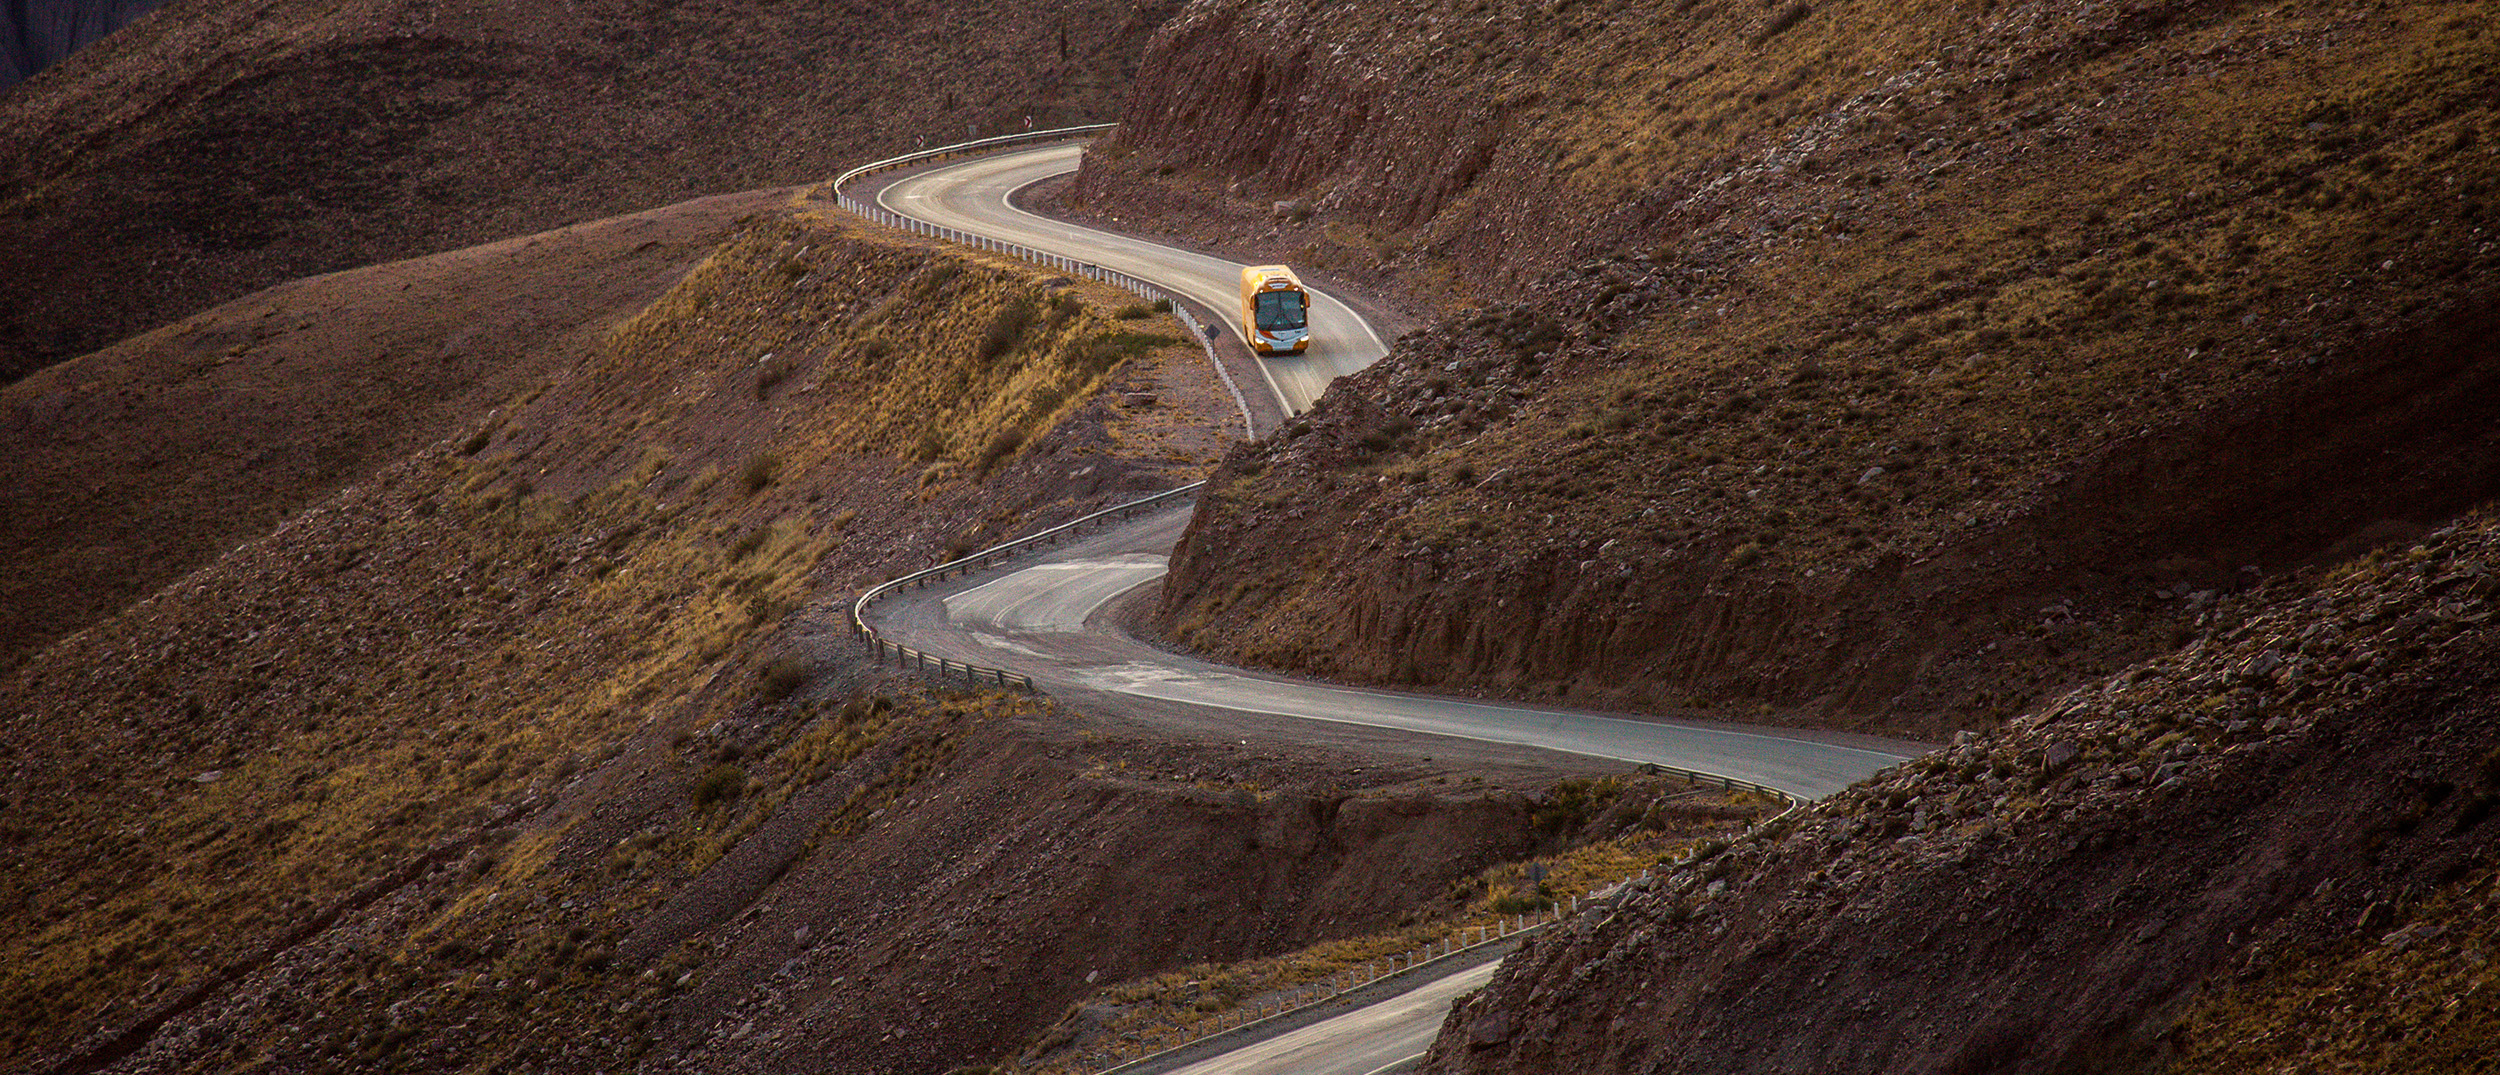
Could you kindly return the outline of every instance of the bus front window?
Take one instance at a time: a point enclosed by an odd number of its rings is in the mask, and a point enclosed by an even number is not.
[[[1256,316],[1257,326],[1260,330],[1270,332],[1302,329],[1306,327],[1306,315],[1302,293],[1288,291],[1261,293],[1257,299]]]

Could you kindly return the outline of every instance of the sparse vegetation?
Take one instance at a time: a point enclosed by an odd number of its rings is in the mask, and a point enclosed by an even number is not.
[[[747,776],[743,769],[733,764],[722,764],[712,768],[697,782],[691,793],[693,804],[697,810],[707,810],[743,795],[747,786]]]
[[[758,453],[747,458],[738,471],[738,485],[744,495],[753,496],[769,486],[779,477],[783,462],[778,455],[770,453]]]
[[[783,355],[766,355],[756,366],[754,386],[754,397],[759,401],[768,399],[774,391],[796,371],[797,365],[795,358]]]
[[[986,474],[1023,445],[1024,433],[1017,429],[1006,429],[995,434],[983,448],[975,465],[976,474]]]
[[[760,676],[763,694],[767,700],[777,702],[785,700],[803,688],[813,675],[813,669],[804,658],[792,656],[777,659],[763,669]]]
[[[74,698],[7,678],[13,710],[61,730],[135,714],[165,746],[142,757],[94,755],[92,735],[22,774],[27,788],[109,787],[119,794],[52,794],[41,829],[9,828],[32,850],[119,830],[105,815],[138,802],[156,839],[111,838],[79,855],[42,853],[58,870],[12,872],[8,895],[46,924],[10,943],[0,1056],[56,1047],[110,1004],[170,995],[432,848],[476,836],[501,811],[605,772],[639,734],[677,743],[695,765],[670,800],[701,824],[634,835],[607,852],[596,876],[654,896],[737,845],[794,792],[797,771],[825,772],[885,743],[894,703],[865,707],[785,760],[756,744],[693,735],[756,705],[775,705],[806,727],[819,670],[797,653],[767,661],[778,624],[809,595],[835,534],[859,524],[859,505],[807,496],[761,504],[791,472],[840,473],[851,450],[903,452],[928,430],[941,454],[978,459],[969,430],[1046,433],[1057,416],[1027,412],[1035,385],[1083,398],[1137,343],[1091,307],[1054,301],[1055,332],[1036,319],[1010,363],[977,376],[967,359],[994,309],[977,303],[1029,287],[1021,278],[782,219],[758,221],[651,306],[604,338],[600,355],[563,377],[512,396],[500,413],[287,531],[288,556],[222,564],[158,606],[180,641]],[[546,847],[484,845],[454,875],[488,887],[416,910],[414,963],[359,958],[340,982],[380,982],[401,996],[434,996],[433,966],[579,984],[581,1002],[549,1000],[528,1009],[615,1027],[619,1058],[658,1040],[628,1025],[655,995],[647,980],[626,975],[613,922],[536,946],[473,901],[494,886],[552,891],[586,882],[553,868]],[[770,443],[719,437],[711,419],[766,404],[739,375],[763,375],[715,346],[723,324],[775,354],[856,354],[865,377],[829,376],[816,407],[784,415]],[[853,825],[942,769],[947,748],[913,739],[847,816]],[[811,306],[814,283],[844,277],[895,288],[894,318],[853,324]],[[404,1057],[446,1026],[413,1019],[400,1032],[337,1042],[341,1057]],[[210,628],[262,610],[323,627],[321,639]],[[133,864],[158,856],[221,867],[150,875]],[[804,278],[781,273],[783,245],[815,248]],[[358,1002],[321,993],[289,1011],[363,1011]],[[721,672],[753,687],[717,696],[698,693]],[[479,1047],[519,1065],[535,1054],[516,1044]],[[688,722],[685,731],[642,731],[651,720]],[[913,308],[913,287],[947,292]],[[903,549],[861,548],[869,564]],[[507,455],[497,436],[526,427]],[[273,1027],[256,1040],[295,1042]]]
[[[981,338],[977,357],[984,362],[991,362],[1005,355],[1022,341],[1028,329],[1035,323],[1038,313],[1037,306],[1030,297],[1018,296],[1000,307],[993,315]]]
[[[1813,5],[1807,0],[1794,0],[1784,6],[1780,7],[1767,23],[1752,36],[1751,43],[1757,47],[1786,32],[1813,13]],[[1773,94],[1764,92],[1761,99],[1768,100]]]
[[[2086,914],[2128,951],[2183,951],[2231,968],[2163,1011],[2160,1048],[2202,1070],[2468,1068],[2490,1052],[2491,865],[2468,852],[2500,802],[2500,750],[2467,768],[2418,747],[2489,725],[2481,711],[2369,726],[2313,756],[2349,793],[2308,855],[2216,841],[2251,883],[2127,922],[2139,894],[2205,871],[2140,858],[2103,906],[2033,880],[2142,854],[2144,825],[2212,765],[2271,763],[2336,698],[2477,643],[2499,590],[2486,554],[2407,535],[2489,491],[2441,466],[2489,455],[2478,352],[2494,175],[2490,13],[2464,3],[2039,10],[1937,2],[1529,3],[1335,7],[1327,20],[1267,20],[1314,95],[1360,83],[1371,127],[1341,153],[1296,153],[1302,119],[1261,127],[1319,174],[1237,176],[1184,148],[1105,144],[1095,159],[1253,202],[1257,236],[1282,228],[1296,260],[1504,302],[1431,327],[1230,465],[1202,500],[1203,572],[1172,632],[1271,664],[1748,720],[1928,720],[1935,736],[2030,714],[2039,735],[2018,752],[1962,740],[1835,810],[1682,844],[1750,809],[1609,779],[1564,782],[1523,807],[1526,832],[1601,838],[1574,854],[1486,870],[1392,928],[1248,965],[1196,967],[1106,988],[1034,1054],[1073,1071],[1110,1040],[1141,1046],[1487,917],[1567,903],[1600,879],[1674,869],[1613,926],[1586,918],[1513,978],[1553,999],[1627,973],[1627,1034],[1742,996],[1861,929],[1922,973],[1966,947],[2058,959],[2036,930]],[[1002,947],[1038,905],[1118,872],[1123,845],[1035,818],[1007,844],[870,844],[908,823],[948,829],[956,790],[1140,781],[1126,756],[1061,782],[1048,748],[1005,760],[963,746],[1050,703],[1001,695],[845,694],[870,671],[800,646],[820,592],[988,540],[1057,509],[1049,481],[1170,406],[1089,407],[1135,358],[1193,342],[1130,330],[1168,309],[910,240],[871,243],[805,204],[751,215],[707,258],[633,260],[631,275],[683,280],[634,319],[539,367],[508,337],[440,333],[337,376],[370,383],[326,412],[321,349],[285,297],[184,323],[10,400],[31,449],[83,439],[131,453],[108,419],[161,389],[119,374],[154,362],[195,401],[271,378],[330,431],[491,368],[489,387],[447,399],[406,452],[360,437],[271,440],[205,471],[167,450],[24,484],[38,529],[78,513],[74,486],[240,490],[213,543],[0,668],[9,716],[0,1063],[34,1064],[195,997],[133,1063],[200,1070],[651,1070],[789,1032],[787,990],[848,990],[804,1029],[942,1071],[928,1039],[993,1032],[1086,969]],[[156,183],[82,180],[130,157],[72,134],[28,144],[101,146],[6,209],[30,227],[84,227],[83,194],[144,207],[172,229],[99,229],[191,266],[174,286],[227,286],[312,247],[223,220],[194,235]],[[370,44],[321,33],[273,52],[325,77],[471,79],[488,51],[454,34]],[[74,539],[38,578],[59,593],[143,560],[126,522]],[[2291,950],[2175,933],[2255,899],[2324,943]],[[356,213],[369,186],[308,176],[180,185]],[[1193,804],[1292,819],[1229,750],[1192,778]],[[778,913],[793,883],[848,859],[908,890]],[[1811,928],[1756,934],[1722,905],[1748,891]],[[424,301],[441,277],[399,264],[351,289]],[[1750,980],[1684,982],[1669,959],[1687,941]],[[364,131],[342,166],[379,167],[402,141],[388,116]],[[2307,446],[2393,461],[2391,480],[2308,465]],[[1256,932],[1216,909],[1212,942],[1280,948],[1277,915]],[[873,924],[900,941],[873,977],[842,963]],[[2029,1035],[2017,1018],[1958,1058],[1976,1070]],[[2478,667],[2415,677],[2427,692],[2478,699]],[[2330,419],[2381,391],[2396,434]],[[2087,701],[2055,729],[2033,703],[2078,682]],[[2193,547],[2167,526],[2202,510],[2231,538]],[[248,78],[195,104],[220,118],[268,85]],[[452,147],[471,109],[405,119]],[[1886,898],[1930,929],[1847,917]],[[2247,815],[2220,799],[2163,837]],[[182,149],[180,126],[147,114],[126,127]],[[1361,35],[1359,80],[1319,47]],[[2324,861],[2357,846],[2369,861],[2318,886]],[[1274,67],[1187,68],[1207,88]],[[846,484],[926,516],[844,505]],[[2237,786],[2296,792],[2280,763]],[[2294,533],[2350,517],[2384,520],[2355,534]],[[1062,31],[1057,78],[1089,79]],[[990,120],[946,94],[943,126]],[[450,190],[457,170],[388,168]],[[2453,383],[2402,380],[2455,358]],[[2411,584],[2349,601],[2340,583]],[[269,477],[301,456],[328,477]],[[1171,958],[1140,944],[1108,967]]]

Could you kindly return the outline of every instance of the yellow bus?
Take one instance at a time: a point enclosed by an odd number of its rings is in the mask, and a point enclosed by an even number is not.
[[[1246,341],[1255,354],[1303,353],[1309,344],[1307,293],[1291,270],[1284,265],[1248,266],[1241,271],[1241,317]]]

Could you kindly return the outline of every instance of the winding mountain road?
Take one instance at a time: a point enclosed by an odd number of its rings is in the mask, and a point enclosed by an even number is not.
[[[945,227],[967,231],[1092,263],[1155,282],[1219,315],[1235,334],[1239,334],[1239,274],[1242,264],[1034,215],[1011,204],[1015,190],[1076,169],[1083,145],[1057,144],[984,156],[911,175],[883,187],[875,199],[883,208]],[[1313,290],[1310,311],[1312,343],[1304,355],[1258,359],[1269,387],[1289,415],[1305,411],[1336,377],[1362,369],[1384,356],[1387,348],[1368,323],[1340,300]]]
[[[1498,963],[1485,963],[1426,983],[1386,1000],[1242,1047],[1198,1063],[1175,1069],[1171,1075],[1383,1075],[1407,1067],[1424,1052],[1456,997],[1490,982]]]
[[[1924,745],[1865,737],[1701,722],[1638,719],[1561,709],[1338,687],[1221,666],[1145,646],[1116,629],[1102,610],[1123,594],[1156,581],[1189,515],[1182,507],[1050,552],[933,588],[899,593],[873,606],[881,634],[934,654],[1024,672],[1053,694],[1112,695],[1279,718],[1283,735],[1294,721],[1330,722],[1536,748],[1630,763],[1651,763],[1751,781],[1805,799],[1818,798],[1925,749]],[[1108,267],[1161,285],[1232,318],[1239,263],[1041,217],[1011,204],[1017,189],[1075,169],[1082,146],[1060,144],[965,159],[906,176],[883,187],[875,200],[890,211]],[[1264,360],[1290,409],[1306,406],[1336,376],[1376,362],[1386,351],[1360,317],[1338,300],[1314,293],[1314,327],[1328,341],[1301,360]]]
[[[1227,667],[1151,648],[1117,628],[1121,601],[1160,579],[1191,509],[1177,507],[1068,545],[924,589],[901,591],[872,606],[871,618],[882,635],[926,652],[1026,673],[1046,692],[1083,704],[1092,699],[1187,725],[1190,713],[1222,713],[1234,728],[1248,720],[1279,739],[1339,741],[1347,728],[1678,768],[1750,781],[1804,800],[1821,797],[1929,748],[1920,744],[1835,733],[1627,717],[1561,709],[1335,686]],[[980,157],[919,172],[885,186],[876,200],[890,211],[1112,268],[1159,284],[1233,320],[1239,264],[1036,216],[1010,204],[1016,189],[1075,168],[1081,146],[1059,145]],[[1186,1070],[1194,1074],[1367,1075],[1396,1068],[1427,1047],[1452,996],[1472,985],[1455,977],[1417,989],[1401,999],[1240,1049]],[[1335,299],[1313,294],[1314,350],[1300,360],[1262,360],[1272,389],[1290,413],[1305,409],[1335,377],[1377,361],[1386,350],[1363,320]]]
[[[927,652],[977,664],[1015,668],[1055,695],[1110,695],[1303,721],[1338,723],[1554,751],[1633,764],[1648,763],[1721,775],[1772,787],[1802,799],[1820,798],[1920,749],[1886,740],[1698,722],[1627,718],[1564,709],[1335,686],[1225,666],[1149,647],[1123,633],[1107,610],[1117,598],[1161,579],[1169,551],[1188,521],[1190,508],[1178,507],[1069,545],[941,586],[888,598],[873,608],[881,633]],[[1291,723],[1279,723],[1278,732],[1291,735]]]

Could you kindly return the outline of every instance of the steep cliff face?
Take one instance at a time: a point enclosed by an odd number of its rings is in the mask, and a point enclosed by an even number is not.
[[[102,38],[158,6],[164,0],[8,0],[0,5],[0,92],[4,92],[30,76]]]
[[[2500,636],[2489,625],[2500,590],[2500,526],[2480,514],[2405,549],[2353,567],[2320,589],[2252,593],[2246,625],[2063,696],[2001,732],[1964,739],[1667,873],[1607,912],[1587,914],[1513,956],[1486,991],[1454,1009],[1424,1069],[1435,1073],[1683,1070],[1925,1073],[2139,1071],[2185,1056],[2177,1070],[2297,1071],[2326,1056],[2376,1071],[2464,1071],[2486,1067],[2500,1036],[2481,997],[2500,982],[2476,908],[2490,906],[2500,774]]]
[[[2490,452],[2500,354],[2490,343],[2494,249],[2484,202],[2500,185],[2487,75],[2500,43],[2472,5],[2279,9],[2204,0],[2168,4],[1822,5],[1344,5],[1307,17],[1264,3],[1200,3],[1173,21],[1150,54],[1129,127],[1089,159],[1076,199],[1205,206],[1241,247],[1249,206],[1293,201],[1267,230],[1276,255],[1436,280],[1485,305],[1397,343],[1389,358],[1226,465],[1177,558],[1162,613],[1176,636],[1234,658],[1373,681],[1536,693],[1649,709],[1734,700],[1800,708],[1797,718],[1925,734],[1993,725],[2039,694],[2164,650],[2211,620],[2217,597],[2415,532],[2500,491]]]

